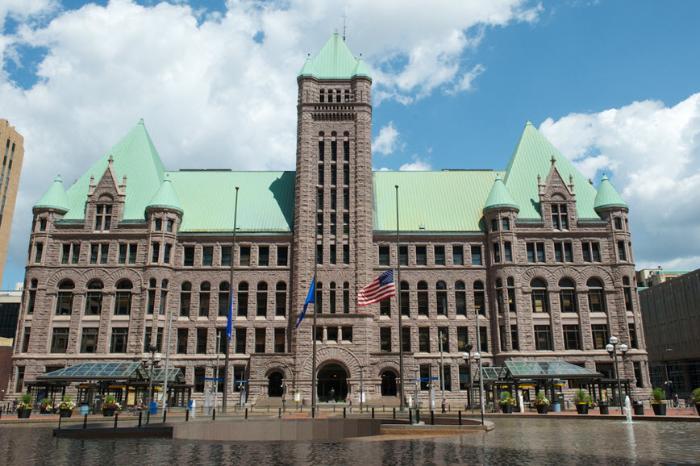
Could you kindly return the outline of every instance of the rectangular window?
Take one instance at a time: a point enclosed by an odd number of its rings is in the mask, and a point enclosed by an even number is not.
[[[164,253],[163,262],[166,264],[170,264],[171,260],[172,246],[172,244],[166,243],[164,246]]]
[[[274,328],[274,353],[285,353],[285,345],[286,337],[284,328]]]
[[[51,346],[51,353],[65,353],[67,349],[68,340],[69,334],[69,328],[54,328],[53,330]]]
[[[427,265],[427,257],[426,246],[416,246],[416,265]]]
[[[421,352],[430,353],[430,327],[419,327],[419,351]]]
[[[197,336],[196,341],[196,354],[207,354],[207,346],[208,330],[205,328],[198,328],[196,336]]]
[[[255,353],[265,353],[265,349],[266,329],[262,328],[255,328]]]
[[[119,245],[118,254],[118,263],[121,264],[126,264],[127,259],[128,245],[124,243],[120,243]]]
[[[629,338],[629,347],[634,349],[638,349],[639,348],[638,344],[636,328],[634,323],[629,323],[628,326],[630,340]]]
[[[194,262],[195,250],[194,246],[185,246],[184,248],[183,263],[184,266],[190,267],[194,266]]]
[[[608,328],[607,324],[592,324],[592,329],[593,345],[594,349],[605,349],[609,339]]]
[[[500,245],[498,242],[494,242],[492,246],[493,252],[493,259],[495,263],[500,263],[501,261],[501,254]]]
[[[15,392],[23,392],[24,388],[24,381],[25,367],[23,366],[18,366],[16,375]]]
[[[80,352],[83,353],[97,353],[98,329],[96,328],[83,328],[82,333]]]
[[[627,255],[625,241],[622,241],[622,240],[617,242],[618,255],[618,259],[621,261],[627,261]]]
[[[100,264],[107,264],[109,255],[109,246],[111,246],[107,243],[104,243],[100,244]]]
[[[399,253],[400,265],[408,265],[408,246],[404,245],[403,246],[399,246]]]
[[[212,266],[213,264],[213,246],[204,246],[202,249],[202,265],[205,266]]]
[[[461,352],[466,352],[468,343],[468,327],[464,326],[459,326],[461,327],[457,327],[457,350]]]
[[[177,354],[187,354],[188,338],[188,328],[177,328]]]
[[[238,354],[246,354],[246,328],[235,328],[235,339],[234,352]]]
[[[381,301],[380,302],[380,315],[386,316],[390,316],[391,312],[391,302],[389,299],[385,299]]]
[[[552,204],[551,208],[552,216],[551,214],[552,219],[553,229],[564,230],[568,229],[568,208],[566,204]]]
[[[459,390],[468,390],[469,388],[470,381],[469,366],[465,365],[459,365]]]
[[[555,262],[573,262],[573,257],[572,242],[554,242],[555,252]]]
[[[449,331],[447,327],[438,327],[438,345],[439,343],[438,350],[441,347],[443,352],[450,352]],[[440,345],[441,342],[441,346]]]
[[[281,267],[285,267],[288,266],[288,247],[286,246],[279,246],[278,244],[277,249],[277,266]]]
[[[535,243],[528,242],[526,244],[527,254],[527,258],[528,262],[532,263],[541,262],[545,262],[545,251],[543,242],[539,242]]]
[[[350,264],[350,248],[349,244],[344,244],[343,247],[343,263],[346,265]]]
[[[341,329],[342,337],[342,341],[352,342],[353,338],[353,328],[350,326],[342,326]]]
[[[206,367],[194,367],[194,391],[199,393],[204,392],[205,387],[205,383]]]
[[[39,231],[46,231],[47,223],[47,219],[45,218],[40,218],[39,221]]]
[[[405,352],[411,352],[411,328],[406,326],[405,326],[401,328],[402,334],[401,333],[402,343],[402,351]]]
[[[504,245],[504,258],[505,262],[513,262],[513,259],[511,242],[505,240]]]
[[[218,346],[218,354],[225,354],[226,352],[228,342],[226,336],[226,328],[216,328],[216,342]]]
[[[502,218],[501,220],[502,230],[505,231],[510,231],[510,219],[508,218]]]
[[[479,326],[480,338],[480,351],[483,352],[488,352],[489,345],[488,342],[488,331],[487,327],[483,326]]]
[[[232,247],[230,246],[221,246],[221,266],[228,266],[230,267],[232,263]]]
[[[269,246],[259,246],[258,249],[258,266],[262,267],[266,267],[269,266]]]
[[[24,329],[22,341],[22,351],[20,352],[26,353],[28,352],[31,332],[31,327],[25,327]]]
[[[443,385],[445,391],[450,391],[452,390],[451,383],[451,366],[449,365],[443,365],[442,369]]]
[[[95,230],[101,231],[105,231],[109,230],[111,226],[112,206],[103,204],[98,204],[96,207],[95,226]]]
[[[390,247],[388,246],[379,246],[379,265],[387,266],[390,265]]]
[[[42,258],[43,254],[43,243],[41,242],[36,242],[35,247],[35,252],[34,263],[41,263]]]
[[[349,208],[349,188],[344,188],[343,191],[343,208],[344,210],[348,210]]]
[[[482,250],[480,245],[474,245],[472,246],[471,247],[471,261],[472,265],[482,265]]]
[[[172,233],[174,229],[174,220],[172,219],[167,219],[166,222],[166,231]]]
[[[419,367],[420,385],[420,389],[423,391],[429,389],[431,374],[431,368],[430,364],[421,364]]]
[[[65,243],[62,245],[61,262],[63,264],[68,264],[70,259],[70,254],[71,244],[69,243]]]
[[[535,325],[534,328],[535,336],[536,350],[552,350],[551,330],[549,325]]]
[[[639,362],[633,362],[633,366],[634,374],[636,381],[636,387],[641,388],[645,387],[644,386],[643,375],[642,377],[641,363]]]
[[[493,232],[497,232],[499,228],[498,218],[493,218],[491,221],[491,231]]]
[[[239,251],[239,262],[240,266],[249,266],[250,264],[250,250],[251,252],[250,246],[240,246]]]
[[[71,263],[74,264],[78,264],[80,255],[80,243],[74,243],[72,244],[71,257]]]
[[[321,244],[317,244],[316,247],[316,263],[320,265],[323,264],[323,245]]]
[[[326,328],[327,337],[327,341],[337,342],[338,338],[338,327],[332,326],[330,326]]]
[[[517,351],[519,351],[519,340],[518,336],[517,325],[511,325],[510,329],[511,335],[511,344],[512,350]]]
[[[127,262],[130,264],[135,264],[136,262],[137,257],[138,245],[137,243],[130,243],[128,247],[129,253]]]
[[[380,327],[380,352],[391,352],[391,327]]]
[[[113,328],[111,338],[110,353],[126,353],[127,349],[128,337],[128,328]]]
[[[621,217],[614,217],[614,228],[617,230],[622,230],[622,221]]]
[[[434,246],[435,265],[445,265],[446,261],[445,256],[445,247],[443,246]]]
[[[500,324],[499,329],[499,337],[500,351],[506,351],[507,344],[506,337],[506,333],[505,326]]]
[[[565,350],[581,350],[581,341],[579,327],[578,325],[564,325],[563,327]]]
[[[453,265],[464,265],[464,255],[463,246],[461,245],[453,245],[452,248],[453,261]]]
[[[337,258],[336,246],[335,244],[331,244],[329,250],[329,256],[330,264],[336,264]]]

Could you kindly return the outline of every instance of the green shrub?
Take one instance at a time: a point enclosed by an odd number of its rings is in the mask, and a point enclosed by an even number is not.
[[[550,400],[546,397],[544,392],[540,391],[537,395],[535,401],[535,405],[538,406],[548,406],[551,404]]]
[[[575,403],[578,404],[590,404],[591,400],[590,396],[587,391],[583,389],[579,389],[575,392],[574,399]]]
[[[653,389],[652,394],[652,399],[654,403],[658,404],[662,403],[665,398],[665,393],[663,389],[658,387]]]
[[[700,404],[700,388],[697,388],[693,390],[692,395],[693,400],[696,404]]]
[[[499,404],[503,406],[515,406],[517,401],[513,398],[511,393],[507,391],[505,391],[500,393],[500,399]]]

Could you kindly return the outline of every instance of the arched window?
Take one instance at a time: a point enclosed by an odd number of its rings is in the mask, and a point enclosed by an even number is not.
[[[418,313],[420,315],[428,315],[429,304],[428,291],[428,287],[427,282],[423,281],[419,281],[417,285]]]
[[[324,159],[325,146],[324,141],[324,133],[322,130],[320,133],[319,131],[318,144],[318,161],[321,165],[319,166],[322,166]]]
[[[27,303],[26,310],[27,314],[33,314],[36,300],[36,295],[38,284],[38,279],[32,279],[29,286]]]
[[[314,312],[318,312],[319,314],[323,313],[323,282],[316,282],[315,291],[315,295]]]
[[[401,314],[404,316],[410,316],[410,287],[408,281],[401,281],[400,287],[401,307]]]
[[[508,306],[509,312],[515,312],[517,311],[515,295],[515,286],[513,277],[507,277],[507,294]]]
[[[573,313],[577,312],[577,299],[574,281],[568,278],[563,278],[559,281],[560,295],[560,304],[561,312],[566,312]]]
[[[349,313],[350,301],[350,297],[349,282],[344,282],[343,285],[343,313],[347,314]]]
[[[447,287],[444,281],[441,280],[436,283],[436,299],[437,315],[447,315]]]
[[[276,284],[275,307],[275,316],[285,316],[286,314],[287,290],[287,286],[285,282],[280,281]]]
[[[498,312],[499,314],[504,312],[504,302],[505,300],[504,295],[503,282],[501,278],[497,278],[495,282],[496,292],[496,300]]]
[[[466,287],[463,281],[460,280],[455,283],[455,306],[457,315],[462,315],[466,316],[466,311],[467,307],[466,300]]]
[[[90,281],[87,285],[87,289],[85,305],[85,315],[100,315],[102,307],[103,289],[104,288],[103,283],[99,280],[95,279]]]
[[[229,282],[223,281],[219,284],[218,303],[218,316],[223,317],[227,317],[228,313],[230,294],[230,287]]]
[[[336,310],[336,285],[335,281],[330,283],[329,298],[329,306],[330,312],[331,314],[335,314]]]
[[[532,302],[532,308],[533,312],[549,312],[549,306],[547,292],[547,285],[545,281],[539,278],[536,278],[531,281],[532,294],[531,292]]]
[[[349,132],[345,131],[347,132],[344,132],[343,151],[343,159],[345,163],[349,162],[350,156],[350,149]]]
[[[485,298],[484,285],[482,281],[478,280],[474,282],[473,287],[475,310],[478,314],[483,315],[487,314],[486,313]]]
[[[116,285],[115,305],[114,312],[115,315],[130,315],[133,285],[131,281],[127,279],[121,279]]]
[[[192,286],[190,282],[183,282],[181,286],[180,299],[180,316],[185,317],[189,317],[190,313],[191,305],[191,296]]]
[[[602,281],[594,277],[587,280],[589,312],[606,312],[606,303],[603,284]]]
[[[624,275],[623,280],[623,288],[625,307],[626,311],[632,311],[633,309],[632,296],[632,292],[630,278]]]
[[[248,294],[249,286],[247,282],[240,282],[238,288],[238,297],[237,312],[238,316],[247,316],[248,312]]]
[[[208,317],[209,315],[210,302],[211,286],[209,282],[205,281],[200,284],[199,303],[199,317]]]
[[[56,315],[71,315],[73,303],[73,291],[75,286],[72,280],[67,279],[60,282],[58,286],[59,290],[57,294],[56,309]]]
[[[267,300],[268,292],[267,294],[268,287],[266,282],[259,282],[257,286],[256,301],[256,315],[259,316],[265,317],[267,313]]]

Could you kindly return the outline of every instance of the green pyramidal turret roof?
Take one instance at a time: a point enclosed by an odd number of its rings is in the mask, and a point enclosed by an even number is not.
[[[183,210],[177,195],[173,187],[170,179],[166,176],[159,189],[146,208],[149,209],[168,209],[177,211],[182,214]]]
[[[34,205],[34,209],[53,209],[65,213],[70,209],[67,195],[63,185],[62,177],[56,176],[50,187],[37,203]]]
[[[366,77],[371,79],[368,66],[361,60],[355,57],[338,33],[334,33],[314,58],[307,58],[299,74],[300,77],[311,76],[320,79],[349,79],[356,76]]]
[[[597,194],[595,198],[594,206],[595,210],[607,208],[628,208],[627,205],[618,193],[613,186],[606,175],[604,175],[598,188]]]
[[[113,159],[113,168],[116,178],[120,182],[123,176],[127,177],[124,219],[143,220],[145,207],[159,189],[165,172],[162,162],[141,119],[122,139],[84,173],[67,191],[68,200],[70,209],[64,218],[70,220],[80,220],[84,218],[84,208],[89,188],[91,176],[97,182],[101,179],[108,166],[110,155]]]
[[[519,210],[519,207],[509,192],[501,178],[500,175],[497,175],[484,206],[484,210],[507,208]]]

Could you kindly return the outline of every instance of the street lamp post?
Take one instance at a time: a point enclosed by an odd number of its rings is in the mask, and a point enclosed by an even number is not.
[[[616,381],[618,392],[619,401],[621,413],[623,413],[623,404],[621,384],[620,375],[618,369],[618,350],[621,354],[621,357],[625,357],[624,356],[628,350],[628,346],[625,344],[620,344],[619,339],[615,336],[610,336],[609,342],[606,346],[606,349],[610,356],[613,360],[614,370],[614,374]]]
[[[473,388],[473,382],[471,368],[471,360],[472,356],[471,353],[473,346],[469,343],[466,347],[467,352],[463,353],[463,358],[467,365],[468,380],[469,384],[468,389],[468,409],[472,409],[472,404],[471,399]]]
[[[443,348],[444,336],[442,332],[438,333],[439,340],[440,362],[440,373],[441,395],[441,412],[444,413],[446,412],[445,385],[444,380],[444,367]]]
[[[151,354],[151,359],[149,380],[149,384],[148,397],[147,396],[148,403],[147,405],[150,410],[150,404],[152,400],[153,386],[153,382],[155,362],[155,354],[157,350],[156,346],[150,343],[148,350]]]

